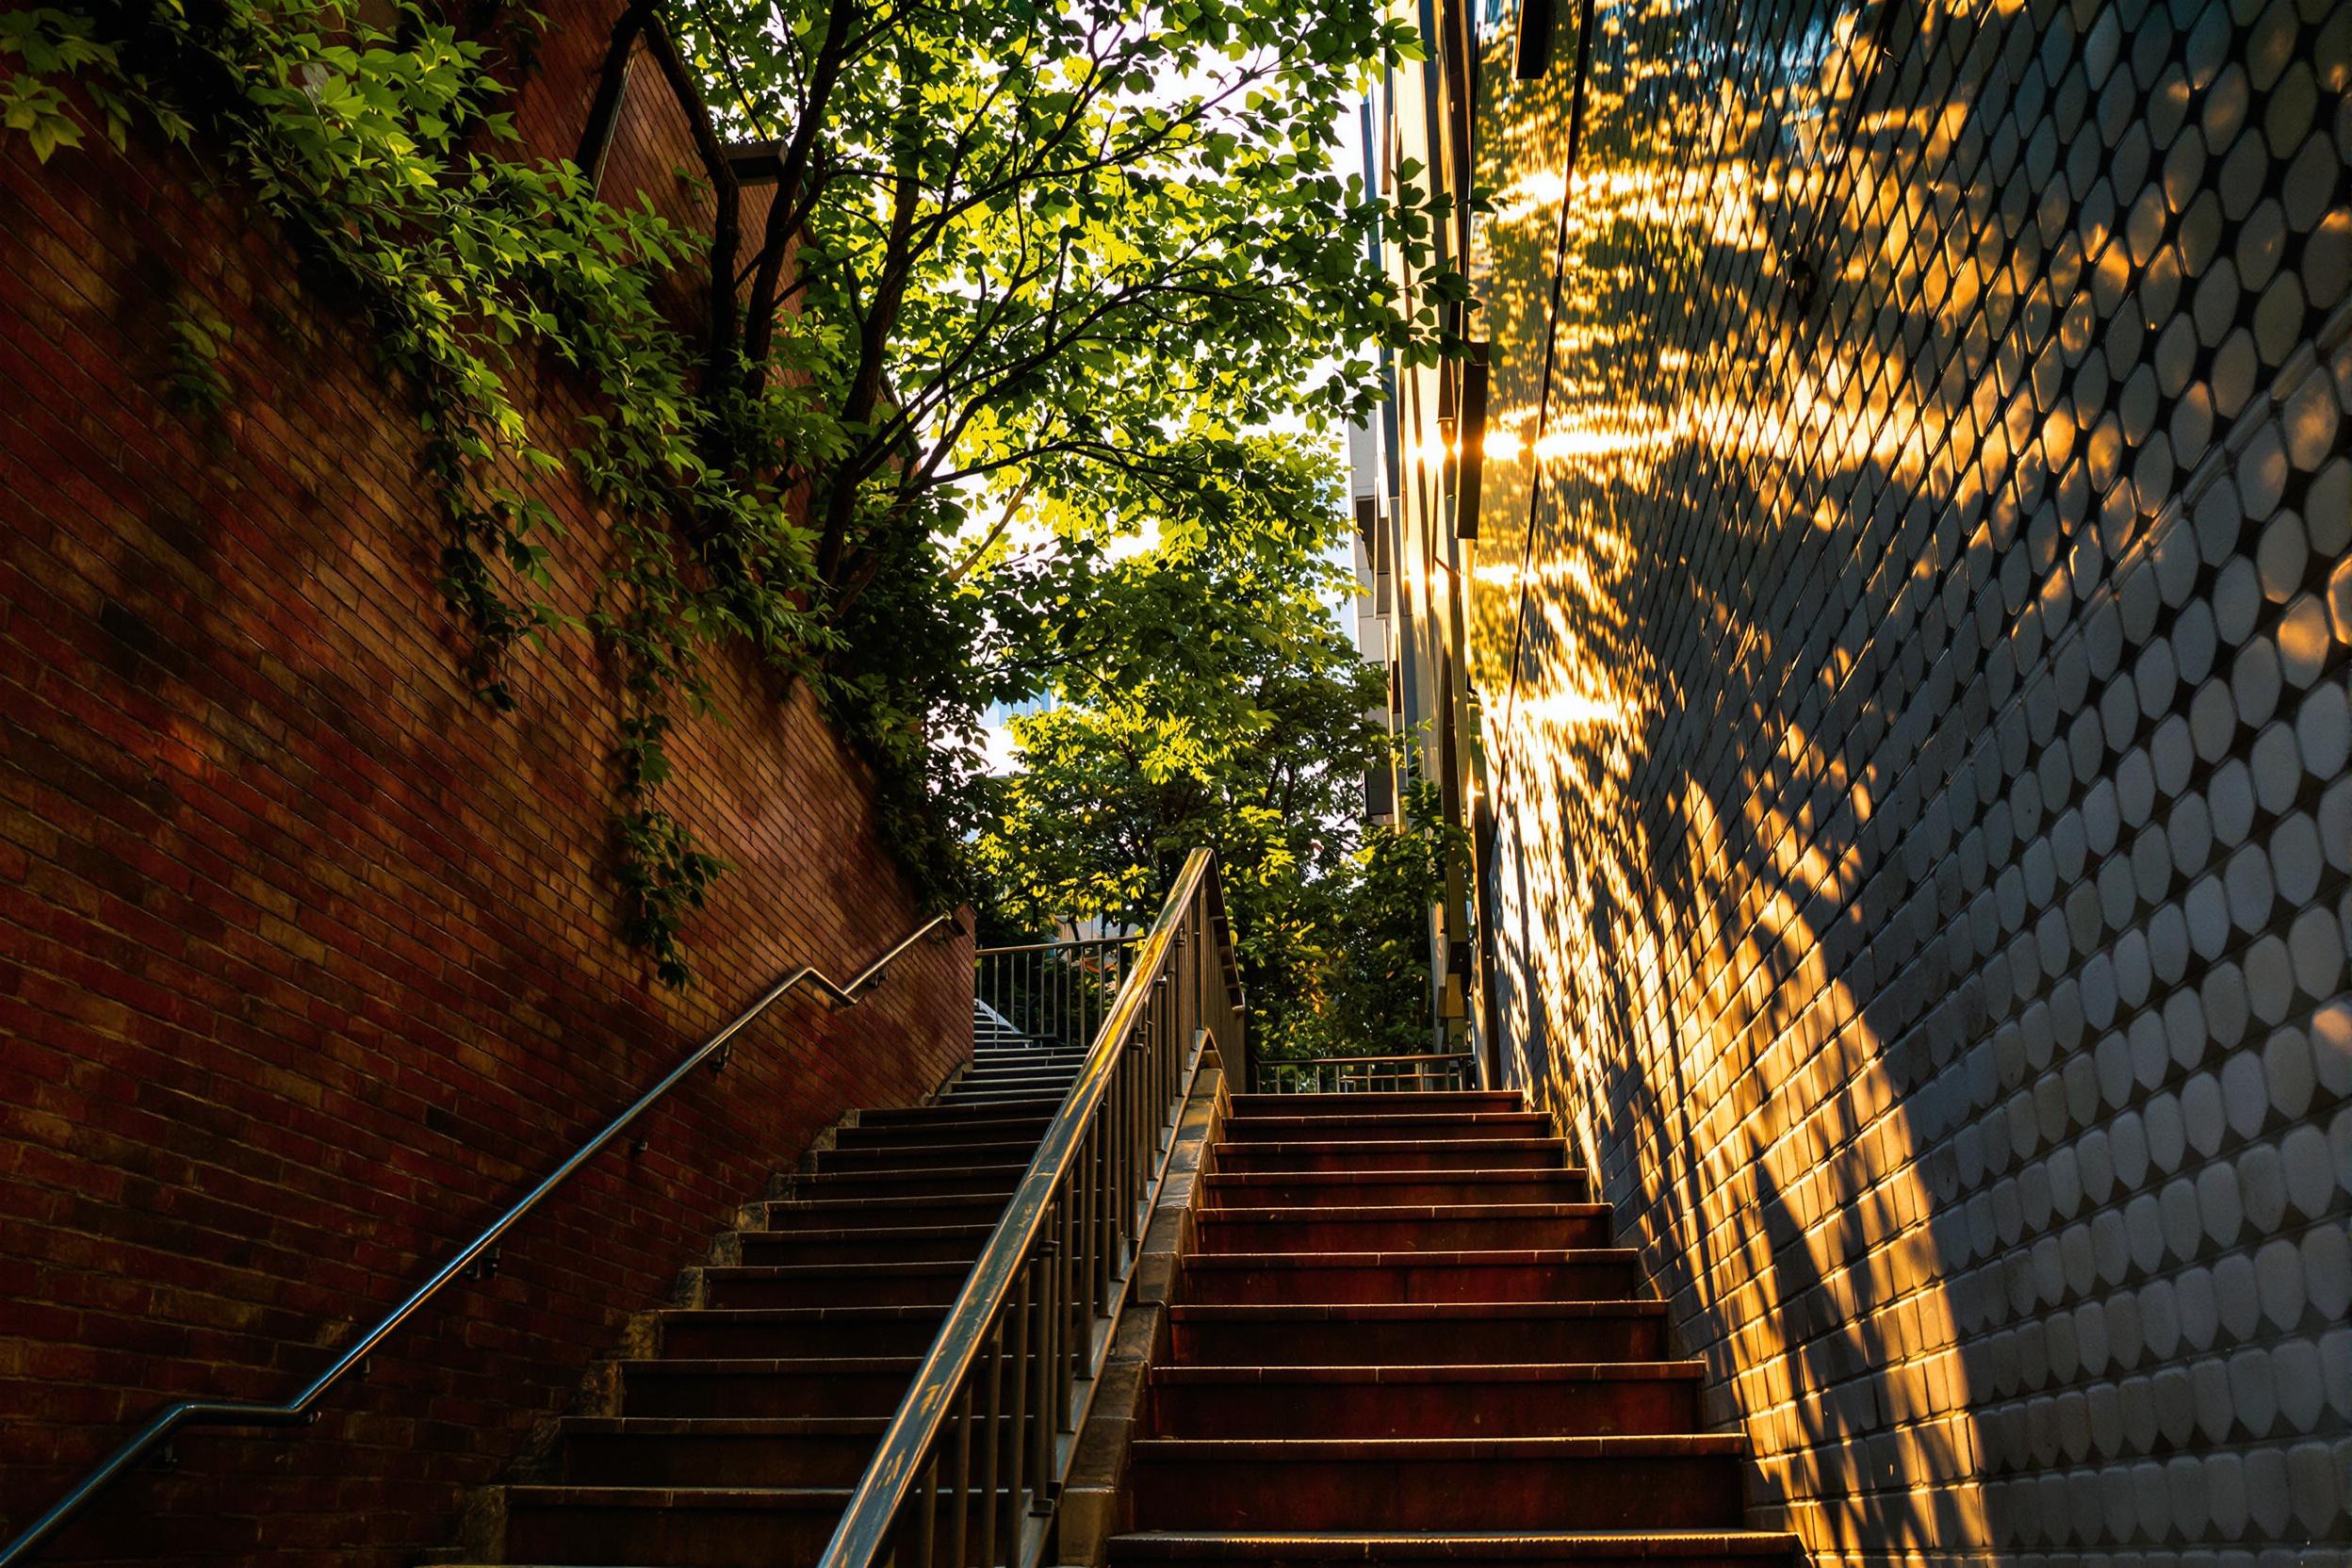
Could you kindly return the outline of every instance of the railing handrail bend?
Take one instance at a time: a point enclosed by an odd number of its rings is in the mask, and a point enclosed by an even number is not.
[[[290,1399],[284,1402],[182,1400],[168,1404],[0,1550],[0,1568],[9,1568],[76,1514],[90,1500],[179,1428],[192,1424],[268,1427],[306,1425],[318,1419],[317,1403],[442,1289],[493,1248],[540,1202],[708,1059],[726,1052],[734,1037],[786,994],[805,983],[812,984],[841,1006],[855,1005],[860,993],[909,947],[956,917],[942,913],[919,926],[846,983],[837,983],[814,965],[802,965],[770,988],[646,1090],[515,1202]]]
[[[980,1360],[988,1335],[1036,1245],[1056,1189],[1068,1172],[1170,947],[1213,861],[1208,849],[1192,850],[1091,1043],[1080,1070],[958,1296],[851,1497],[817,1568],[866,1568],[874,1561],[919,1481],[923,1463],[947,1419],[956,1391]],[[1238,994],[1238,977],[1227,953],[1224,963],[1228,981]]]

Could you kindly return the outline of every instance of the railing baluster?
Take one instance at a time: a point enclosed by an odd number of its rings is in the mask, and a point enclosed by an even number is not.
[[[925,1468],[925,1480],[917,1501],[918,1516],[916,1522],[916,1568],[933,1568],[937,1528],[937,1515],[939,1503],[939,1462],[936,1453]]]
[[[1003,1501],[1006,1568],[1020,1568],[1024,1494],[1024,1472],[1029,1451],[1026,1425],[1030,1379],[1028,1362],[1033,1265],[1024,1264],[1011,1310],[1009,1368],[1009,1411],[1005,1428],[1005,1479]]]
[[[1055,1287],[1058,1254],[1056,1244],[1049,1238],[1042,1247],[1037,1270],[1036,1342],[1032,1469],[1034,1475],[1036,1500],[1032,1512],[1041,1517],[1050,1514],[1058,1488],[1053,1478],[1054,1446],[1060,1424],[1060,1402],[1057,1396],[1061,1366],[1056,1328],[1057,1298]]]
[[[968,1544],[968,1518],[973,1420],[974,1391],[968,1383],[956,1407],[956,1463],[950,1568],[965,1568],[970,1561]]]
[[[980,1544],[979,1563],[985,1568],[994,1568],[998,1511],[996,1506],[1001,1442],[1004,1325],[1001,1314],[988,1341],[985,1403],[985,1423],[981,1434],[983,1480],[979,1491]]]

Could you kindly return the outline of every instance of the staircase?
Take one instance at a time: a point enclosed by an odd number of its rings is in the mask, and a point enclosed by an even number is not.
[[[1642,1297],[1636,1253],[1611,1245],[1610,1216],[1544,1121],[1512,1092],[1238,1094],[1209,1167],[1197,1236],[1171,1314],[1168,1351],[1152,1370],[1128,1476],[1129,1532],[1109,1543],[1117,1568],[1357,1563],[1415,1568],[1477,1561],[1543,1568],[1707,1567],[1791,1561],[1794,1536],[1740,1529],[1745,1438],[1698,1432],[1701,1363],[1667,1359],[1665,1303]]]
[[[680,1568],[810,1564],[821,1552],[932,1340],[1076,1073],[1081,1053],[1024,1043],[980,1046],[973,1068],[931,1105],[860,1113],[793,1183],[790,1196],[761,1205],[762,1224],[738,1232],[721,1252],[734,1261],[701,1270],[697,1303],[657,1315],[642,1354],[610,1364],[602,1413],[565,1418],[536,1480],[503,1488],[503,1520],[485,1519],[468,1554],[503,1563],[676,1565]]]

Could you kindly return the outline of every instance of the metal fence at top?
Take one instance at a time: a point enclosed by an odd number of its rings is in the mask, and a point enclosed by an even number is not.
[[[1081,1051],[1091,1043],[1127,975],[1140,936],[1119,936],[980,949],[975,954],[975,1017],[984,1021],[976,1037],[977,1049],[1044,1046]]]
[[[1263,1093],[1426,1092],[1473,1089],[1478,1086],[1473,1058],[1467,1054],[1419,1054],[1285,1059],[1258,1058],[1253,1064],[1251,1089]]]

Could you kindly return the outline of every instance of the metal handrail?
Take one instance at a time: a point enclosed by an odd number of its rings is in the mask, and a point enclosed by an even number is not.
[[[856,1005],[859,993],[909,947],[956,917],[940,914],[907,935],[845,984],[836,983],[813,965],[803,965],[774,985],[650,1087],[507,1210],[296,1395],[281,1404],[240,1401],[181,1400],[165,1407],[0,1550],[0,1568],[18,1563],[107,1486],[181,1427],[191,1425],[270,1427],[309,1425],[318,1419],[317,1403],[453,1279],[467,1271],[531,1211],[704,1062],[717,1056],[723,1068],[733,1038],[784,995],[804,983],[811,983],[842,1006]]]
[[[1228,1054],[1238,1047],[1243,994],[1209,852],[1193,850],[1138,951],[1067,1096],[858,1482],[817,1568],[867,1568],[890,1557],[902,1568],[930,1568],[942,1529],[951,1568],[1021,1568],[1039,1547],[1081,1423],[1173,1143],[1172,1121],[1207,1039]]]

